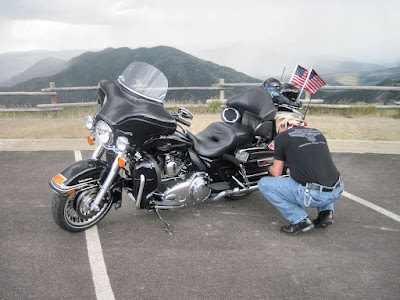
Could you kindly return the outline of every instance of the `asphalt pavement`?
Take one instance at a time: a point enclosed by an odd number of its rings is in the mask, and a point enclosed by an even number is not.
[[[111,211],[97,226],[102,255],[94,260],[103,261],[112,296],[117,299],[399,299],[400,259],[400,222],[382,213],[343,196],[336,202],[335,223],[326,229],[315,229],[295,237],[286,236],[278,230],[288,223],[258,191],[241,200],[208,201],[181,209],[162,212],[162,216],[172,225],[173,235],[166,234],[161,223],[152,212],[136,210],[130,199],[124,196],[122,208]],[[61,170],[75,160],[73,148],[62,151],[17,151],[3,148],[0,152],[0,299],[95,299],[108,298],[96,284],[95,271],[89,260],[88,237],[83,233],[69,233],[58,228],[51,216],[52,192],[48,185],[49,180]],[[346,192],[399,216],[400,175],[400,154],[334,152],[333,157],[345,183]],[[314,209],[308,209],[309,216],[314,219],[317,214]],[[83,150],[83,157],[89,157],[91,152]]]

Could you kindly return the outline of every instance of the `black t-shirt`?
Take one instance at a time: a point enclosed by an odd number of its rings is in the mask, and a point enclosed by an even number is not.
[[[340,175],[333,161],[325,138],[319,130],[305,127],[294,127],[280,133],[275,139],[274,152],[274,158],[286,162],[290,170],[290,174],[293,179],[301,184],[312,183],[316,183],[325,186],[333,186],[337,181]]]

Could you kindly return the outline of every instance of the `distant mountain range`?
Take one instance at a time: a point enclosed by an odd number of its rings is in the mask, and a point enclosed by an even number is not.
[[[0,86],[4,86],[6,82],[13,85],[17,83],[8,82],[12,78],[26,71],[40,61],[51,57],[67,61],[74,57],[75,57],[86,51],[82,50],[74,50],[54,51],[36,50],[38,51],[14,52],[0,53]],[[42,76],[47,76],[45,69]]]
[[[324,76],[325,81],[332,85],[376,85],[383,81],[387,79],[394,80],[400,80],[400,67],[393,68],[387,68],[375,70],[346,73],[332,74]]]
[[[38,91],[49,86],[49,82],[55,82],[58,87],[79,86],[95,86],[101,79],[115,80],[132,61],[144,61],[157,67],[167,76],[170,86],[180,87],[191,86],[203,86],[208,87],[224,78],[226,82],[261,82],[266,78],[258,79],[224,66],[200,59],[172,47],[158,46],[159,47],[134,49],[126,48],[110,48],[97,52],[81,52],[76,49],[77,56],[73,56],[73,52],[57,52],[59,57],[53,52],[41,52],[32,54],[37,60],[24,70],[3,82],[8,87],[1,87],[0,91]],[[325,66],[318,66],[318,72],[329,85],[374,85],[378,84],[395,85],[400,78],[400,68],[383,69],[383,66],[342,61],[344,62],[331,62]],[[202,100],[218,96],[218,91],[170,91],[167,96],[167,100]],[[12,97],[0,96],[0,105],[8,106],[35,105],[39,103],[49,103],[49,97]],[[94,90],[87,92],[58,92],[58,102],[92,101],[98,96]],[[345,99],[363,97],[363,93],[350,91],[337,93],[321,92],[317,96],[333,102],[337,101],[339,96]],[[19,60],[26,63],[29,59],[21,59],[25,55],[8,53],[9,54],[0,54],[0,71],[2,65],[4,70],[6,58],[14,62]],[[370,101],[372,102],[376,99],[383,101],[394,98],[398,99],[400,93],[381,93],[377,92]],[[340,74],[327,74],[339,69],[342,70]],[[228,97],[239,91],[227,91]],[[46,53],[51,56],[46,58]],[[34,60],[31,56],[30,61]]]
[[[46,77],[54,75],[66,69],[69,65],[67,61],[58,58],[52,57],[47,58],[43,59],[33,65],[23,72],[2,83],[3,86],[13,86],[22,82],[30,80],[34,78],[41,77]]]

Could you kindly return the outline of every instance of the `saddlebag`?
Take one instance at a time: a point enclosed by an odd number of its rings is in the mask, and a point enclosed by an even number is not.
[[[263,147],[255,147],[251,148],[246,148],[238,149],[235,153],[235,158],[242,162],[245,170],[248,181],[251,186],[257,184],[259,180],[263,177],[268,175],[268,166],[272,164],[273,160],[274,153],[271,149],[266,149]]]

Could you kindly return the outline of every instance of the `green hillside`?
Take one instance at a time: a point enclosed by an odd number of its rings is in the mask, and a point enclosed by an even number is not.
[[[57,87],[82,86],[95,86],[102,79],[115,80],[132,61],[142,61],[153,65],[160,69],[166,76],[171,87],[199,86],[209,87],[223,78],[228,82],[260,82],[260,80],[236,71],[230,68],[221,66],[211,62],[203,60],[171,47],[160,46],[152,48],[140,48],[136,49],[124,48],[113,49],[109,48],[99,52],[87,52],[70,60],[69,68],[53,76],[33,79],[3,90],[12,91],[39,91],[43,88],[49,87],[49,82],[55,82]],[[167,96],[167,100],[204,100],[218,95],[218,91],[170,91]],[[58,92],[58,102],[70,102],[93,101],[97,94],[93,92]],[[0,104],[8,106],[24,105],[28,103],[33,106],[39,103],[49,103],[49,97],[29,97],[13,97],[13,101],[5,97],[0,97]]]

